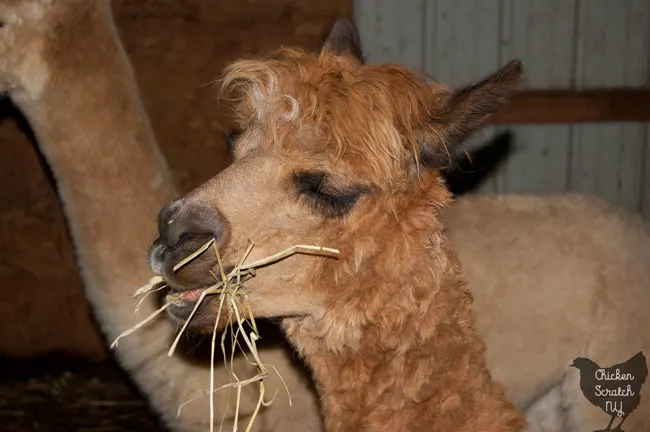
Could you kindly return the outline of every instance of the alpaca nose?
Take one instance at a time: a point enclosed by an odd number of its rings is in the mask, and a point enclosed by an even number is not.
[[[176,246],[182,237],[213,237],[218,240],[222,236],[224,229],[224,224],[217,210],[203,203],[189,203],[180,199],[170,203],[161,209],[158,216],[158,225],[160,241],[168,247],[172,247]]]

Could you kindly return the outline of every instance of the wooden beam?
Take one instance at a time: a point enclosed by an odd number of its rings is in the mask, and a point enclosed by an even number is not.
[[[489,124],[533,124],[556,123],[588,123],[611,122],[650,122],[650,88],[623,88],[621,89],[558,90],[525,90],[516,95],[508,106],[490,119]]]

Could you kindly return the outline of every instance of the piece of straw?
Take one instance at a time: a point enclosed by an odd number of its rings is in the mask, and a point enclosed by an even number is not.
[[[151,314],[145,319],[140,322],[122,333],[114,340],[110,347],[112,349],[118,346],[118,341],[122,338],[131,334],[151,321],[155,318],[167,308],[171,304],[167,303],[160,308]]]
[[[133,315],[136,315],[139,311],[143,303],[148,297],[150,295],[163,289],[168,287],[165,283],[157,288],[152,288],[146,291],[142,297],[138,302],[135,308]]]
[[[157,285],[161,283],[164,283],[164,279],[160,276],[154,276],[144,285],[138,289],[137,289],[133,295],[133,298],[136,298],[153,290],[156,286]]]

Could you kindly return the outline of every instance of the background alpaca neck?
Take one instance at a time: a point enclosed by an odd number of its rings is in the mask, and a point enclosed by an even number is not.
[[[38,99],[14,98],[34,129],[39,145],[52,169],[74,240],[88,296],[108,338],[112,338],[132,322],[133,301],[129,296],[152,276],[143,258],[156,232],[156,217],[160,207],[173,198],[175,193],[168,169],[156,144],[139,98],[131,67],[110,23],[89,14],[87,26],[94,27],[93,31],[81,30],[84,34],[93,34],[94,38],[76,64],[61,56],[61,60],[53,59],[52,83]],[[154,335],[134,333],[135,343],[153,340]],[[46,51],[55,49],[46,46]]]
[[[145,301],[139,314],[133,315],[135,302],[131,296],[136,289],[151,277],[145,258],[149,243],[156,233],[156,218],[158,210],[175,195],[169,172],[156,144],[141,103],[131,68],[111,21],[107,2],[99,14],[95,12],[96,1],[75,5],[76,20],[60,31],[62,36],[75,32],[73,37],[49,37],[43,53],[54,57],[46,59],[51,78],[46,89],[36,97],[12,93],[12,98],[26,116],[53,171],[75,245],[86,293],[107,340],[111,341],[122,331],[144,318],[157,307],[153,299]],[[169,359],[166,354],[174,326],[162,318],[121,341],[116,355],[170,424],[175,423],[175,410],[191,390],[203,387],[207,381],[207,372],[188,377],[192,367],[177,357]],[[197,418],[194,422],[204,423],[193,406],[183,417],[189,414]]]
[[[450,251],[442,234],[438,232],[414,255],[414,262],[405,265],[403,274],[378,279],[378,275],[360,275],[354,279],[360,287],[347,280],[344,290],[358,294],[358,302],[348,299],[332,305],[323,319],[309,318],[286,319],[283,324],[288,335],[312,369],[322,402],[327,430],[336,432],[365,430],[380,431],[408,430],[415,431],[445,430],[466,431],[490,431],[521,430],[523,418],[506,399],[500,387],[491,381],[484,360],[484,346],[472,327],[472,299],[461,278],[458,260]],[[383,266],[369,265],[374,270]],[[376,281],[369,287],[367,281]]]

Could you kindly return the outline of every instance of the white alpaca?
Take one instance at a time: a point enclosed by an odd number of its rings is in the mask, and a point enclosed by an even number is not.
[[[477,325],[487,345],[488,362],[492,373],[521,408],[527,408],[533,430],[591,430],[603,428],[608,417],[583,397],[577,384],[578,372],[568,367],[575,356],[591,357],[600,364],[612,364],[626,359],[640,350],[650,351],[650,287],[650,270],[644,255],[650,250],[650,234],[645,223],[596,199],[575,195],[464,197],[445,213],[445,221],[474,293]],[[156,230],[155,218],[160,208],[175,196],[169,172],[152,135],[129,64],[114,27],[107,1],[99,0],[0,0],[0,91],[5,91],[26,115],[53,170],[75,242],[88,298],[108,340],[155,309],[155,303],[145,304],[140,315],[133,317],[132,291],[151,276],[144,257]],[[176,421],[176,408],[196,390],[208,388],[209,369],[176,356],[165,356],[175,327],[161,319],[120,342],[116,357],[148,396],[153,406],[176,431],[206,430],[209,417],[206,398],[188,405]],[[272,347],[261,354],[266,361],[277,366],[292,392],[294,406],[289,408],[278,378],[268,379],[269,393],[279,391],[275,404],[259,416],[256,431],[322,430],[316,399],[308,380],[293,364],[290,352]],[[643,396],[639,407],[624,424],[630,431],[650,429],[650,396]],[[243,419],[257,401],[254,388],[244,390]],[[218,395],[216,417],[227,407],[227,395]],[[216,381],[228,376],[218,367]],[[240,361],[237,368],[250,368]]]

